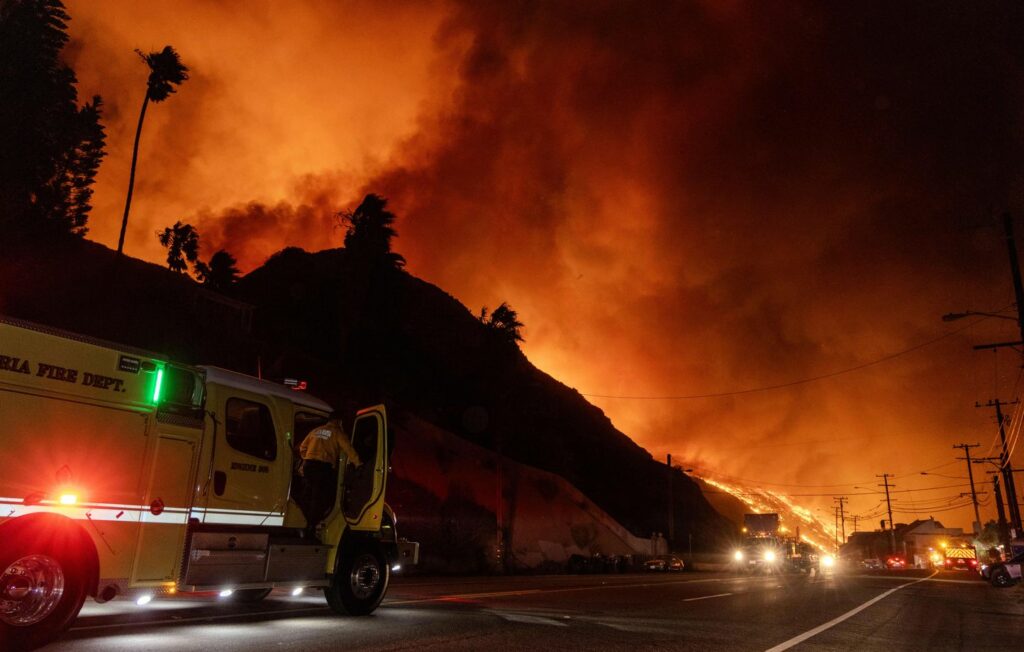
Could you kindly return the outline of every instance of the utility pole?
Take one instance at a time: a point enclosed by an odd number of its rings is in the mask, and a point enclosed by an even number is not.
[[[1024,342],[1024,284],[1022,282],[1016,246],[1013,231],[1013,222],[1010,213],[1006,212],[1003,216],[1004,226],[1008,249],[1010,269],[1013,281],[1018,317],[1018,323],[1022,339]]]
[[[845,521],[844,502],[849,499],[844,496],[832,499],[835,501],[838,501],[839,516],[842,533],[841,541],[844,543],[846,542],[845,528]]]
[[[875,476],[883,478],[883,483],[877,486],[884,486],[885,490],[888,514],[889,518],[890,534],[891,554],[895,554],[896,550],[896,546],[894,524],[892,512],[890,495],[889,491],[890,487],[895,487],[895,485],[891,485],[888,481],[889,473],[883,473],[885,474]]]
[[[972,445],[964,443],[952,446],[954,449],[961,448],[966,456],[958,459],[966,461],[968,470],[972,501],[975,515],[975,523],[974,530],[980,537],[982,525],[980,517],[979,508],[973,477],[972,464],[970,454],[970,449],[981,446],[977,443]]]
[[[1002,445],[1002,450],[1000,456],[1000,468],[1003,475],[1003,482],[1005,489],[1009,520],[1012,531],[1011,538],[1019,538],[1022,534],[1021,514],[1018,503],[1012,465],[1009,458],[1005,430],[1005,420],[1001,406],[1007,404],[997,399],[990,400],[984,405],[976,404],[976,407],[994,407]]]
[[[674,522],[673,499],[672,457],[670,453],[667,456],[668,482],[668,546],[670,552],[674,539]]]
[[[834,536],[834,543],[836,551],[838,552],[839,546],[839,508],[837,505],[834,509],[834,517],[835,521]]]
[[[1021,340],[1024,341],[1024,284],[1022,280],[1013,230],[1013,221],[1009,212],[1004,212],[1003,217],[1004,228],[1007,244],[1010,269],[1014,288],[1019,330],[1021,335]],[[999,401],[995,403],[1003,447],[1004,464],[1003,468],[1007,494],[1007,501],[1010,508],[1010,516],[1015,530],[1014,538],[1022,536],[1021,518],[1011,466],[1007,451],[1003,421]]]
[[[850,517],[853,519],[853,531],[855,534],[858,530],[857,529],[857,525],[859,517],[859,516],[855,514]]]
[[[994,496],[997,509],[998,523],[1000,538],[1004,546],[1004,550],[1009,554],[1010,550],[1010,539],[1005,514],[1003,507],[1002,496],[999,483],[999,474],[993,474],[993,482]]]

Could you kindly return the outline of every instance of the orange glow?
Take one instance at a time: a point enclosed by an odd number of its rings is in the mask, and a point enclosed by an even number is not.
[[[203,258],[225,246],[247,273],[285,245],[314,250],[342,245],[335,217],[371,191],[387,196],[398,219],[395,246],[412,274],[437,285],[475,312],[508,300],[526,326],[524,350],[536,366],[582,392],[622,396],[695,395],[775,385],[861,365],[951,331],[938,316],[961,309],[999,309],[1010,295],[1003,241],[987,227],[986,206],[1019,214],[1018,123],[1019,67],[1005,73],[1010,51],[1000,40],[1014,21],[981,22],[972,31],[945,24],[947,12],[907,11],[905,19],[846,4],[750,3],[583,3],[386,3],[293,1],[288,3],[124,2],[67,1],[72,45],[65,53],[78,74],[80,99],[102,94],[109,147],[95,187],[89,237],[108,246],[116,243],[146,71],[132,50],[175,45],[192,76],[168,101],[149,107],[125,252],[162,265],[164,257],[153,232],[180,219],[200,228]],[[874,476],[885,471],[905,476],[900,491],[929,485],[917,472],[952,461],[948,446],[966,436],[987,446],[995,433],[989,416],[970,406],[1014,388],[1017,369],[1002,352],[994,388],[992,357],[972,352],[971,343],[1017,340],[1014,323],[991,320],[938,343],[857,373],[774,391],[698,400],[630,400],[589,397],[621,431],[662,460],[666,453],[741,480],[821,486],[791,493],[849,493],[851,514],[875,510]],[[929,514],[910,500],[952,493],[898,494],[896,523]],[[794,510],[824,509],[827,528],[833,496],[805,496]],[[969,524],[974,518],[968,507],[934,514],[948,526]],[[979,99],[998,110],[985,121],[970,113]],[[941,62],[904,52],[945,52]]]
[[[64,493],[60,495],[59,500],[60,504],[65,505],[73,505],[77,502],[78,498],[77,494],[71,493]]]

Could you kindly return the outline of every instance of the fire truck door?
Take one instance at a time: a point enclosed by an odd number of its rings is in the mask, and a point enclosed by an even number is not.
[[[229,393],[220,393],[215,399],[215,447],[212,467],[208,481],[206,507],[198,516],[203,522],[241,525],[282,526],[291,474],[291,454],[284,436],[289,424],[277,423],[275,405],[271,398],[231,388]]]
[[[138,549],[132,575],[133,582],[166,581],[174,579],[174,571],[181,558],[187,515],[188,502],[191,497],[191,487],[195,472],[196,442],[187,435],[160,433],[157,437],[147,473],[147,487],[140,517],[141,523]]]
[[[359,468],[349,464],[346,469],[345,491],[342,501],[342,506],[345,518],[354,530],[375,530],[379,528],[383,508],[386,478],[387,456],[385,435],[387,428],[385,411],[382,405],[359,411],[354,422],[352,432],[352,444],[363,463]]]

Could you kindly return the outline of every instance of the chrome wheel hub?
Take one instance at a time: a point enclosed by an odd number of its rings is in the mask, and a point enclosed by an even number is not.
[[[375,557],[371,555],[362,555],[355,561],[350,577],[350,585],[354,596],[360,600],[369,598],[379,586],[381,579],[380,568]]]
[[[12,562],[0,575],[0,622],[15,626],[29,626],[38,623],[51,614],[59,603],[64,592],[64,574],[59,563],[51,557],[44,555],[29,555]]]

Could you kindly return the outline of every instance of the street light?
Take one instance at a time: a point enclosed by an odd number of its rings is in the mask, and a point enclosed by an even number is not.
[[[942,321],[947,322],[955,321],[964,318],[971,316],[981,316],[1005,319],[1013,321],[1017,321],[1017,317],[994,313],[968,310],[968,311],[957,313],[949,313],[942,315]]]

